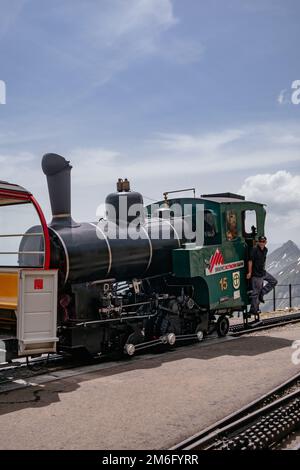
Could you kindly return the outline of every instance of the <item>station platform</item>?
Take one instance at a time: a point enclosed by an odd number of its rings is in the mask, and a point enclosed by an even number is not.
[[[220,341],[215,341],[178,348],[170,352],[139,357],[127,362],[107,364],[72,370],[63,371],[56,377],[49,377],[33,386],[0,394],[0,449],[166,449],[231,413],[270,390],[298,372],[300,365],[294,362],[296,349],[292,347],[295,341],[300,339],[300,324],[295,324],[254,333],[248,336]]]

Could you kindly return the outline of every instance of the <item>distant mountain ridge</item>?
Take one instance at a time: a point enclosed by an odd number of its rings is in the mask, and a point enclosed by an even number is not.
[[[292,263],[296,261],[300,261],[300,250],[296,244],[293,241],[289,240],[280,247],[275,250],[270,254],[268,255],[267,262],[267,270],[272,274],[277,274],[284,270]]]
[[[288,241],[268,255],[267,260],[267,271],[275,277],[278,281],[278,285],[276,288],[276,297],[281,298],[276,301],[277,308],[284,308],[289,307],[289,290],[288,285],[292,284],[292,306],[300,306],[300,248],[291,240]],[[270,310],[272,306],[272,302],[266,302],[263,310]],[[265,298],[272,299],[273,295],[272,293]]]

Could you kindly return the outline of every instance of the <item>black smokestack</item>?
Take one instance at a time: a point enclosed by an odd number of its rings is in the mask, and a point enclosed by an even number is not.
[[[50,225],[59,225],[70,226],[74,225],[71,215],[71,171],[72,167],[66,159],[58,154],[48,153],[43,156],[42,163],[42,169],[47,178],[48,188],[52,212],[53,218]]]

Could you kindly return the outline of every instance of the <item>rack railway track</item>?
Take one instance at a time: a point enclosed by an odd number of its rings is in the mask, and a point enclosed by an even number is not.
[[[298,373],[290,379],[266,394],[211,426],[178,444],[171,448],[171,450],[183,450],[187,451],[194,450],[249,450],[272,449],[280,442],[300,427],[300,373]]]
[[[229,333],[232,336],[241,336],[252,332],[269,329],[279,326],[283,326],[289,324],[296,323],[300,321],[300,312],[298,312],[293,314],[281,316],[267,318],[262,320],[258,322],[251,322],[246,325],[242,323],[235,324],[230,326]]]

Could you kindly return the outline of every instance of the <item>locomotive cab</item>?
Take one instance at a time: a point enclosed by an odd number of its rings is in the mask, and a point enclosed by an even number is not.
[[[57,274],[56,270],[49,270],[50,256],[50,246],[48,230],[44,216],[37,202],[31,193],[22,187],[4,182],[0,182],[0,352],[0,361],[9,359],[14,356],[22,356],[56,351],[56,314]],[[35,247],[37,238],[39,242],[39,251]]]
[[[231,193],[221,193],[219,194],[206,194],[198,198],[181,198],[168,200],[168,204],[171,209],[173,204],[181,204],[183,214],[185,205],[192,205],[193,225],[195,232],[200,231],[202,243],[198,243],[196,238],[193,243],[187,243],[177,249],[173,250],[173,274],[179,279],[189,279],[194,288],[194,299],[200,307],[211,315],[230,315],[235,311],[246,312],[249,303],[248,290],[248,283],[246,279],[247,263],[250,248],[256,243],[257,236],[264,235],[265,214],[266,214],[263,204],[248,201],[242,196]],[[196,227],[196,220],[197,206],[202,207],[203,216],[201,226]],[[160,201],[158,205],[163,205],[166,201]]]

